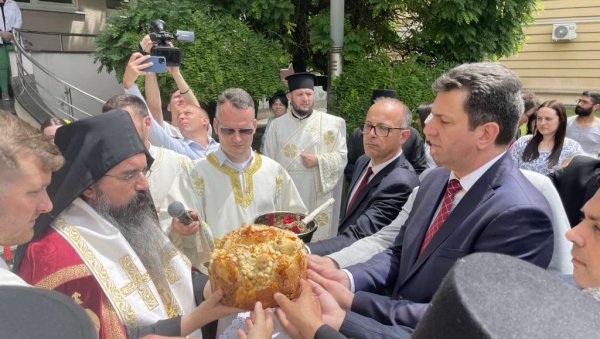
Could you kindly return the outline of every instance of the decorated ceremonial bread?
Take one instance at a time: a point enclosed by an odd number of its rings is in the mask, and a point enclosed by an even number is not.
[[[212,254],[209,270],[209,276],[211,284],[213,290],[222,289],[224,293],[221,303],[225,305],[238,307],[244,309],[253,309],[255,302],[260,300],[264,307],[271,307],[276,306],[273,296],[275,292],[281,292],[289,298],[294,298],[300,295],[300,279],[306,279],[307,269],[306,250],[303,243],[293,232],[263,225],[244,225],[238,229],[228,233],[218,242]]]

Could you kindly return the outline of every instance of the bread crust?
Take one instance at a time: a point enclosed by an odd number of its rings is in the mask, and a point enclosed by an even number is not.
[[[307,253],[303,242],[292,232],[273,227],[262,225],[245,225],[227,234],[217,243],[209,265],[209,277],[213,291],[221,288],[224,293],[221,303],[225,305],[249,310],[253,309],[256,301],[261,301],[264,307],[273,307],[277,305],[273,297],[275,292],[279,292],[291,299],[298,297],[300,293],[300,279],[306,279],[307,273]]]

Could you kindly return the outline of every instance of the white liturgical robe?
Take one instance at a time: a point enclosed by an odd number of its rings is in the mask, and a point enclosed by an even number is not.
[[[337,203],[316,216],[315,221],[319,227],[313,236],[312,241],[327,239],[337,234],[341,197],[343,171],[347,162],[346,131],[345,122],[342,118],[314,110],[310,117],[301,120],[297,118],[290,112],[273,121],[267,135],[264,149],[265,155],[279,162],[291,176],[308,210],[312,211],[333,197]],[[318,160],[318,166],[311,168],[305,167],[300,156],[302,152],[316,153]]]
[[[198,161],[189,173],[191,180],[178,180],[174,187],[177,191],[171,193],[183,198],[184,205],[188,208],[197,211],[202,219],[209,225],[214,237],[220,238],[230,231],[239,228],[243,223],[250,224],[259,215],[276,211],[286,211],[305,214],[307,210],[291,178],[281,165],[269,158],[255,153],[245,168],[241,170],[232,167],[226,159],[225,155],[220,149],[204,158]],[[198,268],[209,259],[204,241],[202,232],[197,232],[195,236],[183,237],[172,229],[169,235],[172,240],[190,259]],[[185,240],[191,237],[195,237],[195,242]]]
[[[179,177],[188,178],[189,170],[193,165],[194,162],[187,157],[169,149],[161,147],[151,146],[149,152],[154,160],[150,169],[150,172],[147,178],[151,195],[156,208],[159,210],[159,218],[163,231],[167,232],[171,222],[171,217],[167,214],[168,205],[174,201],[181,201],[183,198],[174,194],[178,191],[172,189]]]

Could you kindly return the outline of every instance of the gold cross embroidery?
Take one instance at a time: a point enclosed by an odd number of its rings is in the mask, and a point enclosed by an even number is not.
[[[174,246],[167,246],[160,251],[161,261],[165,270],[166,277],[168,282],[172,284],[179,280],[179,277],[175,269],[170,263],[172,259],[178,255],[178,251]]]
[[[159,304],[148,284],[151,280],[147,272],[142,274],[135,265],[132,259],[129,255],[127,255],[119,259],[119,261],[123,269],[129,278],[131,282],[119,289],[124,296],[128,296],[137,291],[140,297],[147,306],[150,311],[156,308]]]

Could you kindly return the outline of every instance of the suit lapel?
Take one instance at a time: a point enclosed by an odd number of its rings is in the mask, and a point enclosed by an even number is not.
[[[433,218],[438,205],[441,201],[447,181],[448,181],[450,172],[445,169],[440,169],[429,174],[425,182],[429,181],[426,185],[423,183],[420,188],[413,206],[409,219],[405,222],[406,232],[403,240],[400,271],[399,277],[406,277],[409,270],[411,270],[417,258],[420,247],[426,232]]]
[[[341,219],[340,225],[344,225],[347,219],[351,218],[355,213],[355,212],[364,210],[364,208],[359,208],[370,192],[374,187],[378,186],[381,181],[394,169],[398,166],[401,161],[406,161],[403,154],[402,154],[386,166],[374,176],[372,178],[369,182],[365,188],[356,198],[352,207],[351,211],[343,211],[345,212]],[[367,161],[361,166],[361,170],[360,174],[362,173],[369,163],[369,161]],[[361,175],[357,178],[353,178],[353,184],[355,185],[359,184],[357,182]],[[349,190],[348,200],[350,197],[350,193],[353,191]],[[340,227],[339,231],[343,231],[343,227]],[[354,186],[351,188],[354,189]]]
[[[420,256],[417,256],[427,229],[442,198],[449,176],[446,176],[444,181],[437,184],[440,187],[432,188],[433,193],[433,197],[437,199],[437,204],[429,207],[433,209],[427,221],[419,229],[413,231],[417,234],[410,240],[405,237],[405,244],[408,245],[407,251],[403,251],[403,256],[407,255],[411,261],[406,262],[407,266],[406,274],[399,275],[404,278],[401,283],[397,285],[395,289],[397,289],[417,271],[426,261],[441,245],[446,239],[460,227],[467,227],[463,223],[478,206],[493,196],[496,188],[500,186],[503,181],[506,174],[511,169],[512,163],[511,159],[505,154],[489,169],[480,177],[450,214],[447,219],[439,230],[431,240]]]

